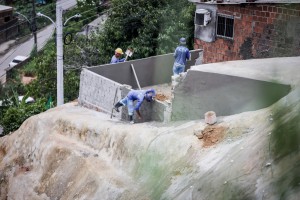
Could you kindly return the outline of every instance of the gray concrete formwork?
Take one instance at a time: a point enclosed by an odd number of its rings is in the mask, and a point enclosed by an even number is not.
[[[201,56],[202,50],[191,51],[192,58],[187,65],[187,71],[179,81],[174,90],[173,94],[173,98],[171,102],[166,102],[156,101],[152,103],[143,103],[141,110],[144,118],[143,121],[157,121],[184,120],[203,119],[205,112],[210,111],[216,112],[217,116],[225,116],[268,107],[290,92],[291,86],[287,83],[280,83],[272,81],[272,76],[276,74],[275,70],[273,74],[265,74],[262,70],[268,66],[268,71],[281,63],[291,64],[299,62],[297,58],[285,58],[282,62],[278,59],[258,59],[242,61],[234,61],[202,65],[198,65],[196,61]],[[84,106],[110,113],[114,104],[119,100],[127,95],[128,91],[132,88],[137,90],[138,86],[131,65],[134,66],[139,82],[142,88],[167,83],[171,83],[172,70],[174,59],[171,53],[165,55],[152,57],[138,60],[128,61],[123,63],[102,65],[82,70],[80,84],[79,103]],[[123,107],[120,113],[115,113],[119,119],[127,119],[127,108]],[[236,70],[232,70],[234,65]]]
[[[246,78],[228,75],[194,70],[189,70],[183,79],[174,90],[174,98],[172,102],[172,113],[171,120],[184,120],[203,119],[206,112],[213,111],[219,116],[226,116],[259,109],[267,107],[271,105],[290,92],[291,86],[287,85]]]
[[[129,90],[128,88],[138,89],[138,85],[133,72],[131,64],[134,67],[139,83],[142,88],[144,87],[167,83],[171,82],[172,71],[174,60],[173,54],[164,54],[166,55],[155,56],[143,59],[135,60],[114,64],[108,64],[84,69],[81,73],[80,81],[79,102],[82,105],[86,107],[108,113],[111,113],[114,102],[115,103],[126,96]],[[143,115],[143,121],[170,121],[170,105],[167,103],[156,101],[152,103],[143,103],[141,107],[141,112]],[[187,62],[186,69],[188,69],[196,63],[201,63],[198,58],[201,58],[202,50],[193,50],[191,53],[191,60]],[[123,107],[120,113],[113,112],[117,118],[124,119],[128,119],[127,108]]]

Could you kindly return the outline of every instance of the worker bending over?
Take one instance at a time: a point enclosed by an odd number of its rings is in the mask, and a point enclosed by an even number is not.
[[[114,109],[115,110],[118,112],[119,112],[118,108],[122,106],[127,106],[128,108],[128,112],[130,123],[133,124],[134,122],[133,118],[134,110],[135,110],[140,120],[141,119],[142,119],[139,109],[142,104],[144,100],[144,99],[148,102],[150,102],[154,100],[156,94],[154,89],[150,89],[146,90],[131,90],[127,95],[127,96],[115,104]],[[134,101],[137,101],[135,107],[134,105]]]

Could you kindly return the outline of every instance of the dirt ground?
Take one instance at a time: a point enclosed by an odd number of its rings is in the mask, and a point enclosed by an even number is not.
[[[22,76],[22,82],[24,85],[28,84],[32,81],[36,79],[38,77],[34,77]]]
[[[209,147],[214,145],[222,141],[224,138],[227,128],[223,126],[215,125],[210,125],[212,126],[207,126],[202,132],[202,138],[201,138],[203,141],[203,147]]]
[[[156,99],[160,101],[171,101],[172,97],[171,83],[166,83],[168,84],[163,84],[151,86],[143,88],[144,89],[148,89],[152,88],[155,89],[156,93]]]

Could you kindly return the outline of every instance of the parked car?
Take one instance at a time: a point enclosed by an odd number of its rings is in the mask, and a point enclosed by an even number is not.
[[[22,62],[28,58],[29,57],[23,56],[16,56],[9,64],[9,69],[10,69]]]

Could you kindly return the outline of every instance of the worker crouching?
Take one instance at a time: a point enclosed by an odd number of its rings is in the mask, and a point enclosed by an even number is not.
[[[115,110],[119,113],[119,109],[118,108],[122,106],[127,106],[128,110],[129,119],[131,124],[135,123],[134,122],[133,118],[134,112],[135,110],[137,114],[139,119],[142,119],[142,116],[139,110],[139,109],[145,99],[148,102],[152,102],[155,98],[155,96],[156,94],[154,89],[149,89],[147,90],[131,90],[127,95],[127,96],[115,104],[114,109]],[[134,104],[135,101],[137,101],[135,105]]]

